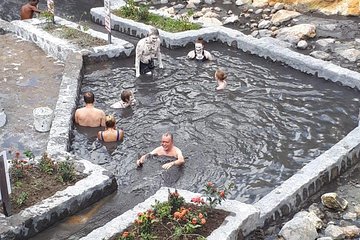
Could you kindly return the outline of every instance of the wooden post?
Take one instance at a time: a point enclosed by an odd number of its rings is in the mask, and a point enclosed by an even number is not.
[[[5,164],[4,162],[5,160],[3,155],[0,155],[0,187],[2,202],[3,211],[5,216],[9,216],[12,214],[11,211],[11,204],[9,194],[7,181],[6,174]]]

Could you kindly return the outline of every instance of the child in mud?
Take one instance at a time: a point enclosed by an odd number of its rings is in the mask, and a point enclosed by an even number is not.
[[[130,90],[123,90],[121,94],[121,99],[120,101],[115,103],[111,105],[111,108],[114,108],[118,109],[122,108],[126,108],[135,104],[136,100],[134,98],[133,92]]]
[[[226,88],[227,84],[227,76],[224,71],[223,71],[219,69],[217,70],[216,71],[214,76],[216,81],[217,81],[218,87],[217,86],[216,90],[221,90]]]
[[[34,12],[39,13],[41,12],[37,7],[39,0],[29,0],[27,4],[23,5],[21,8],[20,14],[20,18],[21,20],[32,19],[33,17]]]

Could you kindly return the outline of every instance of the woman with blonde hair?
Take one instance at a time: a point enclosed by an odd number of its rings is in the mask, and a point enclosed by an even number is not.
[[[98,139],[105,142],[111,142],[122,141],[124,137],[124,133],[123,129],[117,130],[116,127],[116,122],[115,117],[111,115],[107,115],[105,118],[105,130],[103,131],[99,131],[97,135]]]
[[[217,86],[216,90],[221,90],[226,88],[227,84],[227,76],[224,71],[223,71],[219,69],[217,70],[216,71],[214,76],[216,81],[217,81],[218,87]]]

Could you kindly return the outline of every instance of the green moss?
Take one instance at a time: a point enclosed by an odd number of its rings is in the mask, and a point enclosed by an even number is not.
[[[130,19],[144,23],[169,32],[180,32],[190,30],[194,30],[202,28],[199,24],[191,23],[187,17],[183,17],[179,19],[168,18],[154,14],[149,12],[148,8],[142,4],[140,7],[136,6],[134,0],[129,0],[126,5],[121,8],[114,11],[113,13],[117,16]]]

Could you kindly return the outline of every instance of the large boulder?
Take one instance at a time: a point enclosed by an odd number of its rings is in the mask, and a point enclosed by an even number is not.
[[[346,238],[349,239],[354,239],[355,237],[359,237],[360,235],[360,228],[356,227],[358,226],[352,225],[350,226],[348,226],[342,227],[342,229],[344,233]]]
[[[313,222],[308,216],[309,213],[305,212],[301,212],[297,214],[296,214],[293,219],[286,223],[285,224],[280,231],[278,235],[284,239],[285,240],[315,240],[318,236],[318,234],[315,226]]]
[[[330,225],[326,227],[325,231],[325,235],[332,238],[332,239],[336,240],[340,239],[344,239],[345,235],[341,227],[334,225]]]
[[[331,209],[338,211],[342,211],[346,209],[348,205],[348,202],[344,199],[338,196],[337,193],[331,192],[333,193],[327,193],[322,195],[321,197],[321,201],[323,205]]]
[[[252,5],[254,7],[258,8],[262,8],[268,6],[268,0],[253,0]]]
[[[207,27],[208,26],[221,26],[222,24],[222,22],[216,18],[211,18],[203,16],[204,17],[200,17],[197,21],[197,22],[201,23],[205,26]]]
[[[360,50],[359,50],[352,48],[351,49],[347,49],[340,51],[338,51],[338,54],[344,58],[351,62],[355,62],[360,59]]]
[[[310,38],[312,38],[316,36],[316,29],[315,25],[309,24],[300,24],[298,25],[294,25],[296,26],[282,28],[274,32],[276,36],[279,40],[290,42],[292,44],[297,44],[300,40]]]
[[[271,21],[274,25],[279,25],[284,22],[287,21],[288,21],[296,17],[301,15],[301,14],[295,11],[281,10],[279,10],[272,16]]]
[[[331,56],[330,54],[323,51],[314,51],[310,53],[310,57],[311,56],[318,59],[325,60],[329,60]]]

